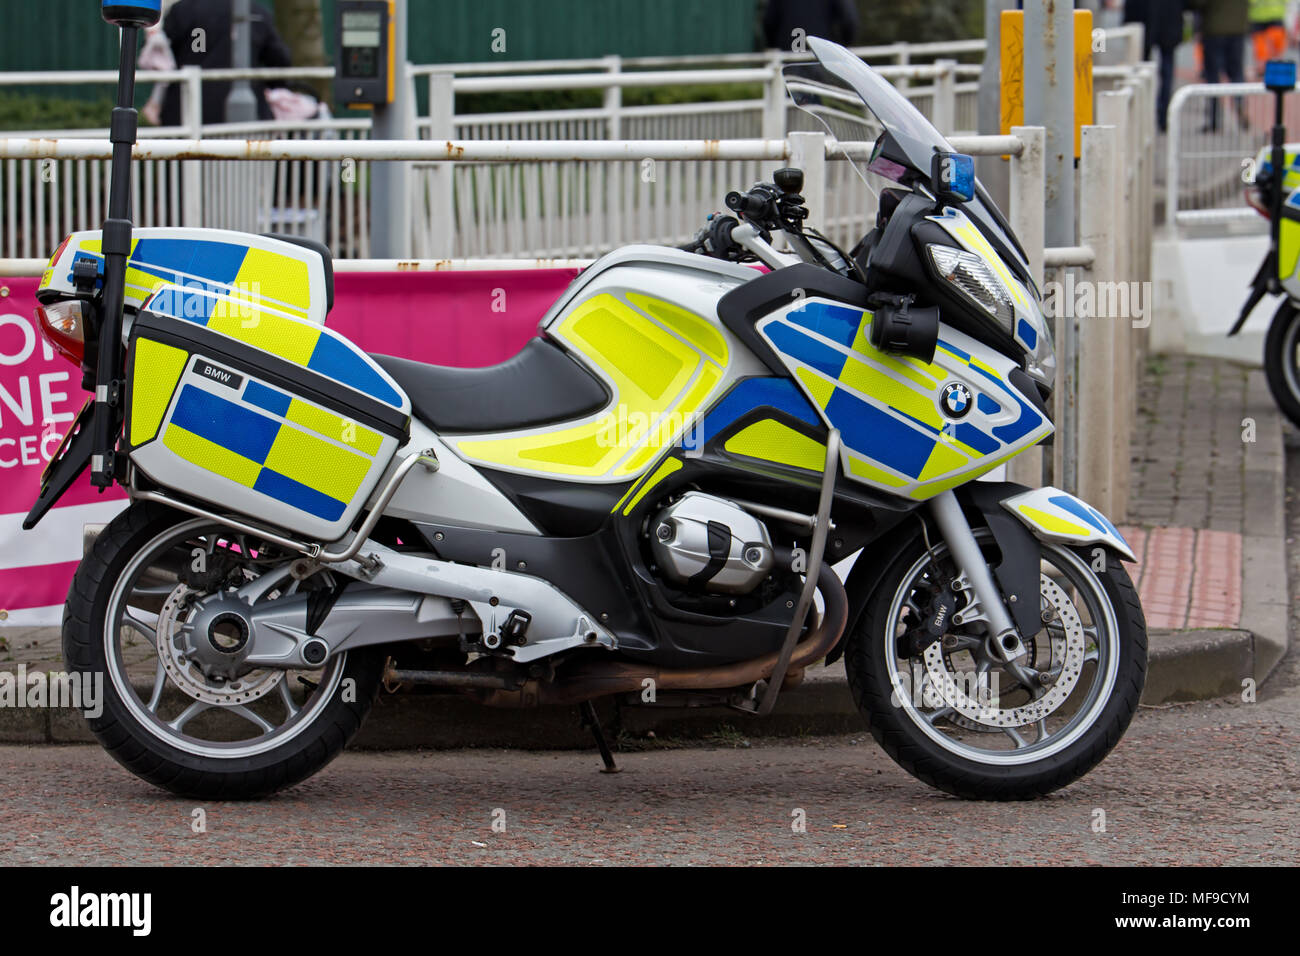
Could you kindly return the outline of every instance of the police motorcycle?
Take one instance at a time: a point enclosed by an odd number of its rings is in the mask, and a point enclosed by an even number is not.
[[[844,662],[853,698],[879,744],[920,781],[970,799],[1020,799],[1045,794],[1085,775],[1115,746],[1135,712],[1145,677],[1147,635],[1138,596],[1122,565],[1134,554],[1106,516],[1067,492],[976,479],[1050,436],[1054,349],[1023,249],[962,156],[881,76],[838,44],[812,38],[817,72],[786,75],[799,106],[822,123],[856,110],[878,134],[867,175],[886,177],[874,228],[844,251],[808,225],[798,169],[730,196],[686,250],[638,244],[611,251],[582,272],[542,318],[540,334],[501,366],[454,369],[366,353],[324,325],[334,294],[329,250],[309,242],[207,229],[133,228],[128,218],[134,31],[157,20],[157,3],[104,3],[105,16],[123,29],[122,83],[113,117],[114,189],[104,229],[71,234],[52,255],[38,295],[44,336],[81,369],[91,398],[48,468],[26,526],[33,527],[86,468],[97,486],[123,485],[132,502],[98,537],[78,569],[66,602],[62,645],[70,669],[105,674],[103,712],[89,726],[107,751],[139,778],[196,799],[261,797],[312,776],[352,739],[385,682],[420,685],[496,707],[579,706],[611,770],[615,767],[592,701],[628,706],[720,706],[761,717],[812,667]],[[157,661],[146,680],[127,667],[142,640]],[[843,581],[831,566],[855,558]]]

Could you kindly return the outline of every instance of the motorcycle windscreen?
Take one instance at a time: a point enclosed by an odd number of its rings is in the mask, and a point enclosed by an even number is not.
[[[950,143],[908,98],[878,72],[846,48],[815,36],[807,40],[817,62],[789,64],[783,72],[789,98],[798,109],[791,119],[793,129],[826,132],[838,142],[851,145],[848,161],[828,163],[828,180],[832,169],[848,165],[873,195],[876,191],[867,173],[896,182],[919,180],[929,181],[933,153],[954,151]],[[1028,269],[1027,255],[980,181],[975,181],[975,197],[962,205],[965,212],[1010,256],[1016,258],[1021,272]],[[854,209],[857,199],[847,196],[828,198],[828,210]],[[898,151],[891,160],[880,154],[880,135],[886,131]],[[862,161],[853,158],[854,153],[870,157]]]

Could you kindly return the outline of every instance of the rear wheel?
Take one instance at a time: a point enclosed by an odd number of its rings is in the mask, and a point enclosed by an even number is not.
[[[987,621],[941,541],[929,553],[916,538],[884,574],[848,641],[846,667],[851,690],[875,737],[893,759],[918,778],[948,792],[974,799],[1022,799],[1042,795],[1075,781],[1102,760],[1117,743],[1136,710],[1145,680],[1147,637],[1138,597],[1117,555],[1101,548],[1077,549],[1044,542],[1040,570],[1040,607],[1043,629],[1026,639],[1027,658],[1011,667],[990,649]],[[935,601],[956,582],[959,589],[943,635],[920,650],[914,640],[921,622],[934,616]],[[996,553],[990,536],[985,531],[976,535],[990,558]]]
[[[1276,404],[1292,423],[1300,428],[1300,311],[1289,299],[1284,301],[1275,314],[1267,335],[1264,353],[1264,362],[1267,380]]]
[[[233,616],[200,635],[185,627],[195,603],[220,591],[229,593],[297,557],[267,543],[153,504],[134,504],[105,529],[75,575],[63,618],[63,651],[70,668],[84,675],[104,674],[102,714],[89,720],[90,728],[111,755],[140,778],[178,794],[198,798],[244,799],[266,795],[305,779],[334,758],[358,729],[378,693],[383,657],[375,648],[341,653],[313,671],[254,668],[240,663],[249,639]],[[290,581],[271,598],[312,583]]]

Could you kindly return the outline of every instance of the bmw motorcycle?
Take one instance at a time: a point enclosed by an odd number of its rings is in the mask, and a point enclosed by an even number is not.
[[[62,624],[65,659],[77,672],[106,674],[104,710],[89,726],[110,754],[137,776],[181,795],[230,798],[264,796],[314,774],[346,746],[385,683],[417,684],[498,707],[579,706],[612,765],[591,701],[612,699],[622,706],[722,706],[761,716],[813,666],[843,660],[854,699],[876,739],[906,771],[964,798],[1023,799],[1067,785],[1104,759],[1130,723],[1144,683],[1147,639],[1139,600],[1122,564],[1135,556],[1106,516],[1064,491],[976,479],[1051,435],[1052,339],[1023,250],[962,156],[886,81],[840,45],[812,38],[818,72],[787,80],[803,109],[825,120],[856,106],[878,131],[869,174],[888,178],[875,227],[847,252],[807,226],[798,169],[731,195],[686,249],[635,244],[609,253],[582,272],[542,319],[540,334],[503,365],[471,370],[365,353],[324,325],[333,297],[329,250],[310,242],[203,229],[135,229],[123,257],[121,335],[113,340],[114,265],[104,231],[72,234],[53,255],[38,295],[44,335],[82,369],[95,395],[51,464],[27,523],[32,526],[86,466],[129,489],[131,505],[98,536],[75,576]],[[97,448],[96,409],[109,417],[111,446]],[[143,645],[152,676],[128,673]],[[844,581],[830,566],[856,557]],[[121,340],[120,365],[102,358]]]
[[[1234,337],[1241,329],[1254,309],[1267,294],[1285,296],[1271,321],[1265,340],[1263,363],[1270,391],[1279,408],[1295,426],[1300,427],[1300,242],[1300,143],[1287,144],[1283,110],[1285,95],[1295,88],[1295,62],[1278,60],[1266,64],[1264,86],[1275,96],[1275,118],[1270,145],[1263,146],[1251,165],[1254,171],[1246,190],[1246,202],[1269,221],[1269,248],[1251,284],[1251,291],[1228,335]]]

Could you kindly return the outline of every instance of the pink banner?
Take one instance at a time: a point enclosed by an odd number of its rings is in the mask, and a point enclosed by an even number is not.
[[[55,625],[81,550],[83,524],[108,522],[123,505],[125,496],[119,488],[100,495],[84,475],[32,532],[21,532],[21,520],[37,494],[41,472],[87,395],[80,388],[80,372],[46,346],[34,319],[36,278],[0,279],[0,625]],[[437,364],[471,367],[493,364],[513,356],[536,331],[537,322],[578,272],[573,269],[421,272],[339,273],[336,277],[336,303],[326,324],[367,350]]]
[[[535,333],[538,321],[580,270],[574,269],[482,270],[451,272],[336,273],[336,304],[326,324],[368,352],[394,355],[432,364],[477,367],[499,363],[515,355]]]

